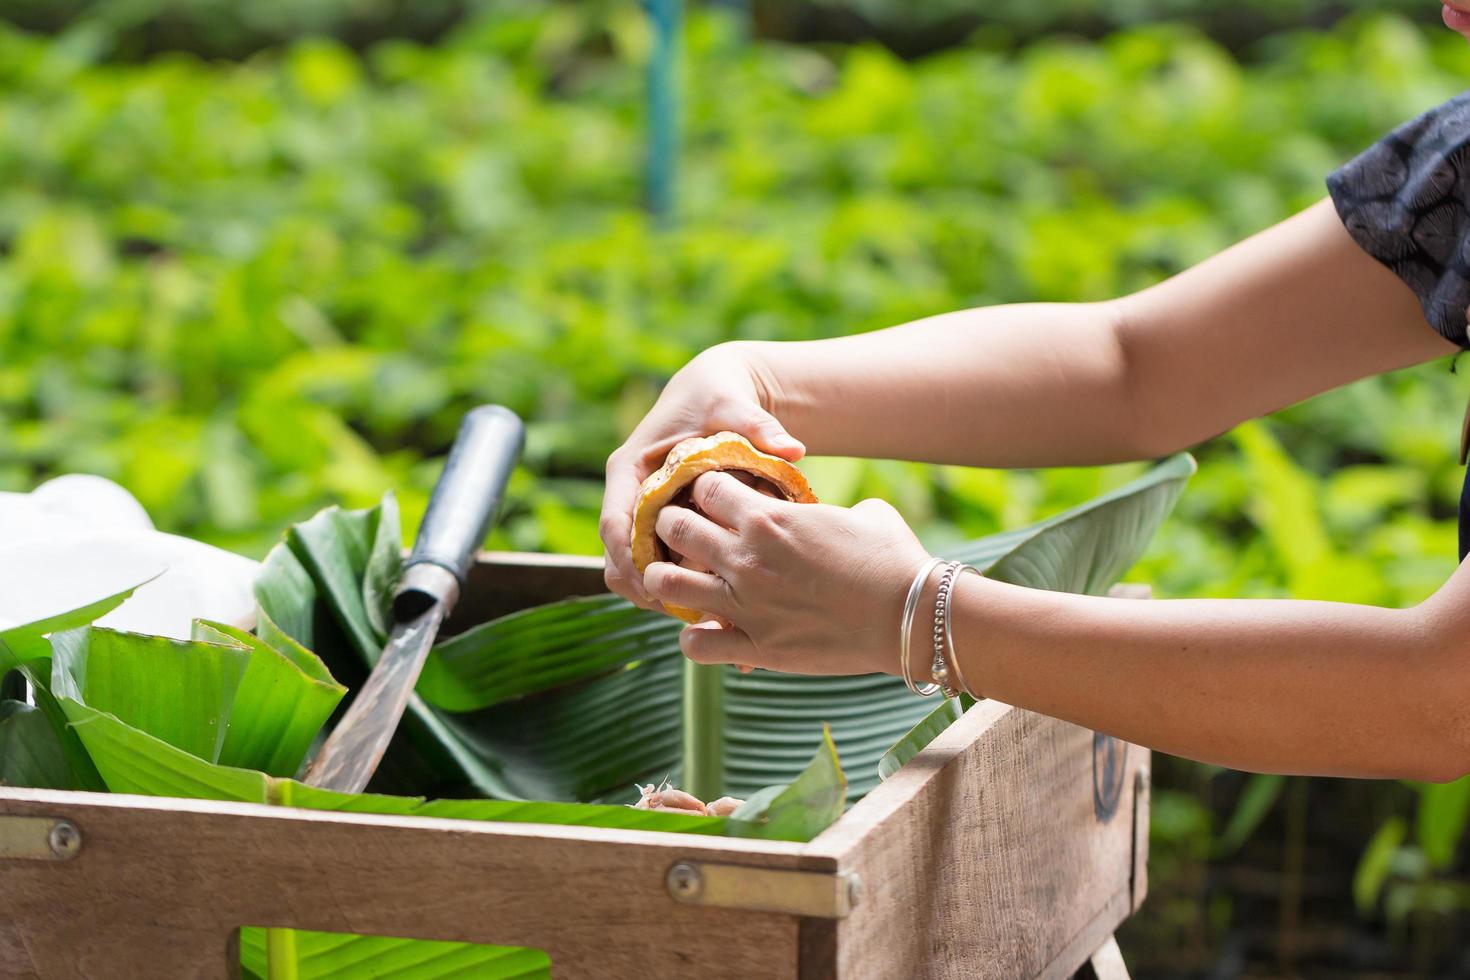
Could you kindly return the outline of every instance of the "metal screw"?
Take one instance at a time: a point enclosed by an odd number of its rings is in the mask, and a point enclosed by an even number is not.
[[[678,863],[671,867],[666,877],[666,884],[671,895],[677,900],[684,902],[691,902],[697,899],[702,892],[703,886],[702,876],[697,868],[687,863]]]
[[[858,905],[862,895],[862,885],[859,876],[855,873],[847,875],[845,886],[846,901],[849,909],[856,908]]]
[[[79,829],[72,822],[65,820],[58,820],[52,827],[48,835],[48,843],[52,852],[58,859],[67,860],[76,856],[80,851],[82,840]]]

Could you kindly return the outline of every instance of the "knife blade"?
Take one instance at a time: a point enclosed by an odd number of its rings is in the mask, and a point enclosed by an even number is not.
[[[419,674],[441,626],[457,602],[475,552],[489,528],[524,443],[524,427],[516,414],[500,406],[485,404],[467,413],[434,491],[393,598],[391,634],[369,676],[308,769],[305,780],[310,785],[350,793],[362,792],[378,767],[414,691]]]

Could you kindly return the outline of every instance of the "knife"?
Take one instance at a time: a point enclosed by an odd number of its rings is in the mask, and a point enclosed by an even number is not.
[[[499,405],[484,405],[467,412],[436,485],[392,601],[392,630],[380,657],[350,706],[309,767],[304,781],[310,785],[348,793],[362,792],[376,770],[399,724],[440,626],[456,604],[473,558],[493,519],[524,443],[524,428],[518,415]]]

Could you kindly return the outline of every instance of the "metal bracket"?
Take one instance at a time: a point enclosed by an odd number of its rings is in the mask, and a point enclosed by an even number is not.
[[[0,859],[66,861],[76,857],[81,848],[82,839],[79,829],[70,820],[42,817],[14,816],[0,816]]]
[[[1149,840],[1151,793],[1150,770],[1145,764],[1136,771],[1134,785],[1132,868],[1130,879],[1130,904],[1133,912],[1137,912],[1147,894],[1147,863]]]
[[[674,864],[665,877],[670,896],[682,903],[744,910],[776,912],[812,918],[835,919],[845,918],[858,903],[861,889],[856,873],[839,874],[763,868],[689,861]]]

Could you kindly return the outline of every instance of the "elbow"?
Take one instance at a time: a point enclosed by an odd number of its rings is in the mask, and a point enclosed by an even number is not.
[[[1455,782],[1470,775],[1470,758],[1463,750],[1459,752],[1429,749],[1422,752],[1393,776],[1418,782],[1443,784]]]
[[[1470,752],[1464,746],[1450,743],[1432,744],[1432,739],[1423,739],[1420,745],[1406,755],[1407,763],[1392,775],[1399,778],[1426,783],[1452,783],[1470,775]]]
[[[1430,643],[1431,652],[1423,658],[1423,669],[1417,672],[1420,681],[1417,692],[1410,692],[1405,709],[1411,722],[1407,745],[1401,757],[1405,762],[1400,777],[1428,783],[1450,783],[1470,775],[1470,651],[1466,650],[1463,641],[1439,639]]]
[[[1462,733],[1458,738],[1447,738],[1437,744],[1423,744],[1414,755],[1414,761],[1404,776],[1415,781],[1440,784],[1455,782],[1470,775],[1470,749]]]
[[[1111,380],[1117,393],[1115,397],[1117,430],[1111,439],[1119,449],[1118,458],[1135,459],[1157,459],[1187,448],[1196,442],[1175,423],[1184,413],[1166,410],[1159,400],[1160,386],[1151,381],[1140,318],[1135,308],[1134,297],[1123,298],[1094,304],[1094,308],[1104,321],[1111,340]]]

